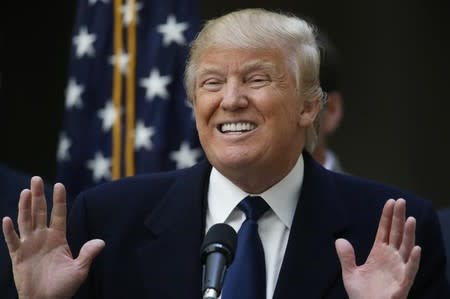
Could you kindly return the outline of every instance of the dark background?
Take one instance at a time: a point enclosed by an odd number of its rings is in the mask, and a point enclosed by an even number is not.
[[[448,109],[450,77],[450,11],[446,0],[419,1],[415,0],[287,1],[228,0],[228,1],[203,1],[201,8],[202,19],[206,19],[237,8],[260,7],[292,12],[308,18],[330,37],[340,52],[343,60],[342,79],[345,101],[345,116],[342,125],[331,141],[332,146],[339,155],[346,170],[351,173],[406,188],[432,200],[436,207],[450,205],[447,171],[450,167],[449,156],[450,148],[449,141]],[[72,24],[75,14],[75,1],[52,1],[33,2],[2,1],[2,30],[0,38],[1,53],[0,122],[1,134],[0,161],[12,167],[53,180],[55,176],[57,139],[62,122],[68,58],[71,41]]]

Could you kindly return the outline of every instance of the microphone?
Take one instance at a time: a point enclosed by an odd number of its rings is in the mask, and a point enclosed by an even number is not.
[[[223,223],[219,223],[212,226],[207,233],[201,247],[201,259],[203,267],[203,285],[202,287],[203,299],[216,299],[220,296],[226,271],[228,267],[233,261],[237,240],[237,236],[235,230],[227,224]]]

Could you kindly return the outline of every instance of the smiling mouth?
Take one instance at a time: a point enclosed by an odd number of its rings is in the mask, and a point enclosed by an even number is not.
[[[228,134],[231,133],[243,133],[248,132],[253,130],[257,127],[256,124],[249,122],[235,122],[231,123],[225,123],[221,124],[218,126],[218,130],[222,133]]]

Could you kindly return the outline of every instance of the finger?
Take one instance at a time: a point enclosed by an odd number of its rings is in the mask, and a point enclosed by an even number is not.
[[[88,270],[93,260],[100,252],[104,247],[106,243],[102,240],[98,239],[94,239],[87,242],[83,245],[77,258],[76,261],[79,265],[79,267],[83,269]]]
[[[401,198],[395,202],[393,215],[390,234],[389,235],[389,244],[398,250],[402,241],[404,229],[405,221],[406,205],[406,201]]]
[[[30,188],[32,197],[31,204],[32,221],[33,229],[38,228],[45,228],[47,225],[47,207],[44,188],[44,184],[42,178],[38,177],[39,176],[35,176],[31,178]]]
[[[18,220],[17,218],[20,236],[21,238],[25,238],[30,234],[32,230],[31,199],[31,191],[27,189],[24,189],[20,194],[19,200],[18,215]]]
[[[39,176],[35,176],[31,178],[31,189],[32,199],[31,203],[32,213],[32,221],[34,229],[39,228],[41,229],[47,227],[47,208],[44,190],[44,185],[42,180]]]
[[[59,183],[54,185],[53,192],[53,209],[52,207],[50,226],[52,228],[60,231],[64,233],[66,232],[66,217],[67,213],[66,194],[65,188],[63,184]]]
[[[385,204],[381,215],[375,239],[375,243],[383,242],[386,243],[389,241],[389,235],[391,228],[393,212],[395,204],[395,202],[393,199],[389,199]]]
[[[2,228],[6,243],[10,254],[15,252],[19,247],[20,245],[20,241],[19,237],[14,229],[13,223],[10,217],[4,217],[2,220]]]
[[[401,245],[400,244],[399,252],[400,254],[403,258],[404,262],[408,262],[411,252],[414,247],[415,243],[415,239],[416,219],[413,217],[408,217],[408,218],[405,223],[405,227]]]
[[[411,252],[409,259],[406,266],[406,273],[411,285],[414,280],[419,268],[420,261],[421,255],[421,247],[419,246],[414,246],[414,247]]]
[[[341,238],[335,241],[335,245],[338,257],[341,265],[342,270],[343,274],[351,272],[356,268],[355,255],[353,247],[347,240]]]

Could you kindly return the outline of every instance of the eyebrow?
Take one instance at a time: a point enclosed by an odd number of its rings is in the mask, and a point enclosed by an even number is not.
[[[241,71],[244,73],[250,73],[254,71],[264,70],[271,71],[276,70],[275,64],[273,62],[260,60],[255,60],[257,61],[251,61],[247,63],[242,67]]]
[[[249,73],[254,71],[263,70],[269,70],[267,71],[275,70],[276,68],[274,63],[269,61],[257,60],[256,60],[245,63],[240,70],[241,72],[245,73]],[[197,71],[197,77],[201,77],[206,75],[215,74],[221,75],[223,72],[220,68],[214,65],[206,65]]]
[[[202,76],[213,74],[217,74],[219,75],[223,73],[219,68],[213,65],[206,65],[197,70],[196,75],[197,78],[204,77]]]

